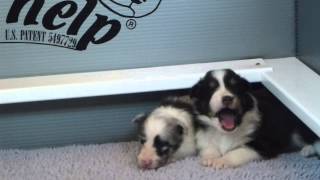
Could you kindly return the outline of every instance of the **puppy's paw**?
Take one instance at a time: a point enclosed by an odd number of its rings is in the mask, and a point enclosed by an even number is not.
[[[211,167],[215,160],[215,158],[209,157],[205,157],[207,158],[203,158],[201,159],[201,163],[203,166],[210,167]]]
[[[311,145],[308,145],[304,146],[300,152],[301,155],[305,157],[310,157],[316,155],[316,151],[314,147]]]
[[[201,163],[202,165],[207,167],[211,167],[215,169],[234,168],[237,167],[229,161],[225,160],[227,159],[221,158],[202,158]]]
[[[236,166],[229,161],[225,160],[227,159],[221,158],[217,158],[219,159],[215,159],[213,163],[211,164],[211,168],[212,167],[216,169],[220,169],[231,168],[235,168]]]

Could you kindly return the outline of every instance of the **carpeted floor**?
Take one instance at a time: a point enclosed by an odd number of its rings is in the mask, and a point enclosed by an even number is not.
[[[191,157],[166,166],[157,170],[147,171],[143,171],[136,168],[135,158],[138,148],[138,143],[118,143],[114,144],[79,146],[74,146],[52,149],[44,149],[27,151],[17,150],[4,150],[0,151],[0,179],[3,180],[67,180],[114,180],[139,180],[143,179],[158,180],[175,180],[204,179],[217,180],[221,179],[254,180],[263,179],[286,180],[301,180],[305,179],[316,180],[320,180],[320,160],[314,158],[306,159],[297,154],[289,154],[281,156],[276,159],[267,161],[253,162],[240,168],[224,170],[215,170],[203,167],[198,164],[199,159],[196,157]]]

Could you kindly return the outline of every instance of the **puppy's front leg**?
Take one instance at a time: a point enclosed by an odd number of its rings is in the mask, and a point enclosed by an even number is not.
[[[204,166],[211,166],[215,159],[221,157],[221,153],[218,150],[217,146],[214,144],[212,136],[213,136],[210,132],[204,131],[199,131],[196,135],[196,140],[197,138],[196,144],[199,151],[199,154],[201,158],[201,164]]]
[[[201,163],[204,166],[212,166],[216,159],[217,159],[222,156],[221,155],[217,149],[213,146],[211,145],[206,147],[200,151]]]
[[[237,149],[230,151],[220,158],[216,159],[211,166],[217,169],[226,168],[234,168],[240,166],[249,162],[253,160],[256,160],[261,159],[261,156],[254,150],[250,148],[245,146],[246,147],[241,147]]]

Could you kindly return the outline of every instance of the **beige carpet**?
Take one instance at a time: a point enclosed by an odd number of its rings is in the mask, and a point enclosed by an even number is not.
[[[320,180],[320,160],[314,158],[306,159],[297,154],[287,154],[273,160],[266,161],[254,162],[240,168],[224,170],[215,170],[203,167],[198,164],[199,159],[196,157],[191,157],[166,166],[157,170],[148,171],[144,171],[137,169],[135,159],[138,148],[138,144],[133,142],[131,143],[120,143],[99,145],[77,146],[72,146],[53,149],[45,149],[25,151],[21,150],[0,150],[0,180],[139,180],[143,179],[158,180],[187,180],[196,179],[217,180],[221,179],[248,180],[268,179],[277,180],[301,180],[305,179],[312,180]]]

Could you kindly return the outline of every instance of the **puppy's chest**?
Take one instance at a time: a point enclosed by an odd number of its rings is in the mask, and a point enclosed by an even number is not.
[[[236,134],[231,134],[233,135],[227,134],[222,134],[218,132],[216,132],[212,134],[212,139],[211,143],[213,143],[222,155],[223,154],[227,153],[227,152],[245,144],[245,143],[249,141],[249,138]]]

